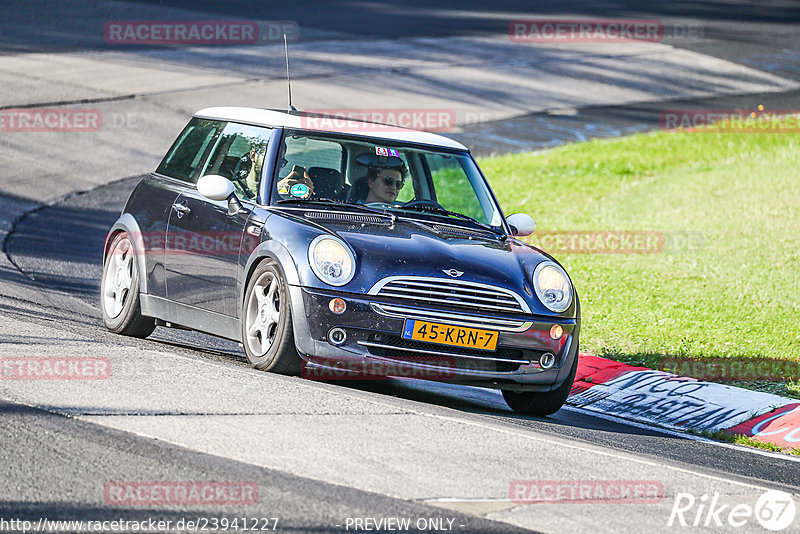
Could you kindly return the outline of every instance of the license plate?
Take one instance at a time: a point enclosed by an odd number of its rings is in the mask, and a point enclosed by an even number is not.
[[[498,332],[494,331],[449,325],[416,320],[406,319],[402,337],[411,340],[491,351],[496,349],[498,336]]]

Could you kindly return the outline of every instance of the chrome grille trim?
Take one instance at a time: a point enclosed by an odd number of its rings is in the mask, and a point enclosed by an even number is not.
[[[477,303],[471,303],[474,307],[486,310],[491,310],[513,312],[517,312],[520,310],[515,307],[506,307]],[[419,300],[437,303],[448,303],[447,299],[425,297],[419,296],[414,296],[415,300]],[[403,298],[407,298],[407,295],[400,293],[395,293],[384,291],[380,294],[382,296]],[[464,301],[462,300],[457,304],[463,306]]]
[[[429,355],[453,357],[471,359],[485,361],[524,364],[530,364],[532,360],[522,359],[513,359],[493,357],[485,357],[456,353],[417,349],[409,347],[404,347],[366,341],[358,341],[357,343],[363,346],[387,349],[392,350],[419,353]]]
[[[474,282],[435,277],[401,276],[390,276],[379,281],[369,290],[368,295],[385,296],[413,302],[423,300],[447,306],[488,311],[500,311],[512,313],[531,313],[529,307],[523,298],[513,291],[500,287]],[[419,293],[431,295],[428,297],[420,297]]]
[[[372,303],[371,307],[378,313],[387,317],[416,319],[435,322],[442,322],[448,324],[473,328],[480,328],[511,332],[523,332],[527,330],[534,324],[530,321],[526,321],[481,317],[468,316],[450,312],[438,312],[430,310],[421,310],[417,308],[409,308],[393,305]]]
[[[489,302],[506,302],[510,304],[517,304],[509,297],[492,298],[484,296],[485,297],[471,296],[470,295],[469,299],[479,300]],[[433,293],[432,291],[424,289],[414,289],[412,285],[412,287],[406,287],[402,288],[403,291],[413,293],[422,294],[424,295]],[[384,288],[383,292],[380,294],[384,295],[388,288]],[[452,296],[446,293],[442,293],[442,295],[447,296]],[[490,292],[480,292],[480,294],[486,294]],[[390,288],[387,290],[391,290],[393,288]],[[475,293],[479,293],[476,290]]]
[[[411,280],[404,280],[400,281],[394,281],[390,283],[401,284],[412,287],[406,288],[408,291],[428,293],[433,292],[431,283],[427,282],[419,282]],[[498,294],[495,292],[482,289],[463,287],[452,288],[462,292],[496,296],[498,300],[502,298],[511,302],[517,302],[510,294]],[[414,287],[426,288],[424,289],[410,289]]]

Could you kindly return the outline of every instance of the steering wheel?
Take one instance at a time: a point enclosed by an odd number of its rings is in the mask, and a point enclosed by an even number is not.
[[[426,207],[433,208],[437,210],[442,210],[445,208],[437,202],[433,200],[427,199],[412,199],[412,200],[402,205],[403,208],[413,208],[418,207],[422,208]]]

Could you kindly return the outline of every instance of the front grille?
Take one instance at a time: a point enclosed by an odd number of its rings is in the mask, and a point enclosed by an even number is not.
[[[532,351],[524,351],[520,349],[500,348],[494,352],[477,351],[468,348],[431,344],[409,340],[396,336],[381,335],[380,337],[372,336],[369,341],[358,342],[372,355],[386,359],[413,364],[425,365],[440,368],[482,372],[501,373],[509,373],[517,371],[522,364],[530,363],[532,358],[536,357]]]
[[[385,297],[391,297],[393,301],[406,303],[414,306],[445,307],[471,311],[499,313],[530,313],[529,309],[522,298],[512,291],[502,288],[479,283],[440,278],[416,277],[390,277],[382,280],[370,290],[370,294]]]

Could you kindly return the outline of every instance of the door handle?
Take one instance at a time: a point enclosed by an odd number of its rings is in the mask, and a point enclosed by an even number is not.
[[[191,209],[189,207],[179,203],[174,203],[172,206],[173,210],[175,210],[178,218],[182,218],[185,214],[191,213]]]

